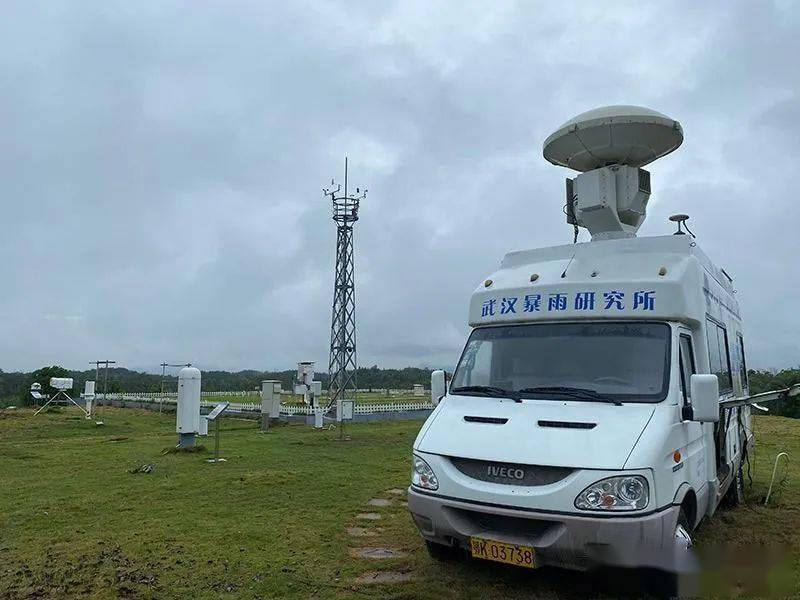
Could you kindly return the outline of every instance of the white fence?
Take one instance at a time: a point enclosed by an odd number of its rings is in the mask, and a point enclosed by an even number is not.
[[[177,392],[165,392],[162,394],[159,392],[136,392],[134,393],[109,393],[107,398],[117,400],[126,399],[133,400],[137,399],[158,401],[160,397],[177,399]],[[257,396],[260,394],[255,391],[236,391],[214,392],[205,391],[201,393],[201,397],[215,397],[220,396],[231,397]],[[104,395],[100,392],[96,395],[100,398]]]
[[[168,398],[177,398],[177,392],[165,392],[162,394],[159,392],[128,392],[124,393],[109,393],[108,398],[117,400],[122,399],[140,399],[149,400],[154,398],[157,399],[161,397]],[[260,396],[260,391],[255,390],[251,391],[201,391],[201,397],[237,397]],[[359,389],[357,393],[384,394],[388,396],[410,396],[414,395],[413,390],[401,389],[374,389],[370,390],[364,389]],[[281,390],[281,395],[298,395],[289,390]],[[323,395],[327,397],[327,390],[323,390]],[[102,392],[98,392],[98,396],[102,397]],[[430,394],[426,389],[424,395]]]
[[[401,412],[421,410],[432,410],[435,406],[430,402],[391,402],[387,403],[368,403],[356,404],[354,407],[354,414],[371,414],[383,412]],[[314,415],[315,409],[306,405],[287,405],[281,404],[280,409],[280,414],[291,415]],[[316,410],[324,410],[324,406],[323,408]]]
[[[429,401],[414,402],[359,403],[354,406],[354,414],[372,414],[384,412],[404,412],[422,410],[432,410],[435,406]],[[164,395],[149,393],[115,393],[108,395],[108,399],[120,401],[128,400],[142,402],[155,403],[176,404],[178,396],[174,393]],[[315,409],[307,405],[280,404],[280,414],[289,416],[298,415],[313,415]],[[212,408],[218,403],[208,398],[224,396],[228,397],[235,396],[243,397],[251,394],[247,392],[229,392],[225,393],[209,392],[204,392],[201,407]],[[261,402],[230,402],[229,411],[234,412],[261,412]],[[97,396],[102,399],[102,393]]]

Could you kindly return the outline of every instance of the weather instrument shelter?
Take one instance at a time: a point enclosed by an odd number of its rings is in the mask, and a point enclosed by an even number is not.
[[[49,382],[51,387],[55,389],[56,393],[49,397],[45,403],[34,414],[35,417],[51,404],[58,403],[62,400],[66,404],[71,403],[81,410],[88,419],[91,414],[72,398],[68,395],[67,391],[72,389],[73,385],[73,378],[62,378],[52,377]],[[31,388],[31,394],[33,398],[37,400],[47,397],[40,394],[41,386],[38,384],[33,384]],[[34,390],[35,385],[40,386]]]

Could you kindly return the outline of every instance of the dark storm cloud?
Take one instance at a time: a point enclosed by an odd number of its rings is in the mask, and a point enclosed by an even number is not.
[[[220,368],[285,368],[304,358],[327,364],[335,229],[320,189],[332,175],[340,178],[344,154],[351,156],[351,182],[370,188],[356,231],[359,363],[387,365],[452,365],[463,343],[469,293],[509,250],[568,242],[571,235],[561,213],[564,171],[546,164],[540,153],[542,139],[569,117],[597,105],[623,103],[648,105],[682,121],[687,136],[681,151],[652,165],[654,195],[644,234],[670,233],[667,215],[686,210],[705,251],[734,275],[745,317],[752,366],[800,365],[796,223],[800,215],[793,177],[799,155],[800,11],[790,3],[644,4],[438,3],[112,3],[24,3],[6,4],[0,28],[0,177],[4,191],[0,258],[0,368],[27,369],[53,362],[76,368],[106,354],[129,366],[152,369],[164,359]]]

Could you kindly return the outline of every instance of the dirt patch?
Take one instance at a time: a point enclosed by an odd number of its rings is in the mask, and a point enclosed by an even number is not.
[[[4,452],[4,458],[21,460],[25,460],[38,459],[42,455],[26,452],[14,447],[9,447]]]
[[[359,584],[382,584],[403,583],[413,581],[414,577],[411,573],[396,571],[376,571],[374,572],[367,572],[357,577],[355,581]]]
[[[392,502],[391,500],[379,498],[373,498],[366,503],[371,506],[380,507],[386,507],[391,506]]]
[[[197,446],[183,447],[178,447],[178,446],[166,448],[161,452],[162,455],[173,454],[186,454],[203,453],[207,451],[206,447],[203,445],[195,445]]]
[[[367,547],[363,548],[352,548],[347,551],[351,556],[357,558],[375,559],[376,560],[394,558],[401,558],[407,556],[406,552],[386,547]]]
[[[393,488],[386,491],[387,494],[399,496],[404,494],[407,492],[403,489],[397,488]]]
[[[382,518],[380,514],[376,513],[361,513],[357,515],[356,514],[356,518],[366,520],[379,520]]]

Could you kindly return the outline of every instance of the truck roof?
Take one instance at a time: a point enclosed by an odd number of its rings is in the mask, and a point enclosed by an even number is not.
[[[730,277],[712,263],[688,234],[595,241],[512,252],[504,256],[499,269],[474,291],[470,304],[469,319],[471,327],[499,323],[592,319],[640,319],[674,320],[699,324],[707,314],[725,322],[731,319],[740,320],[739,307]]]

